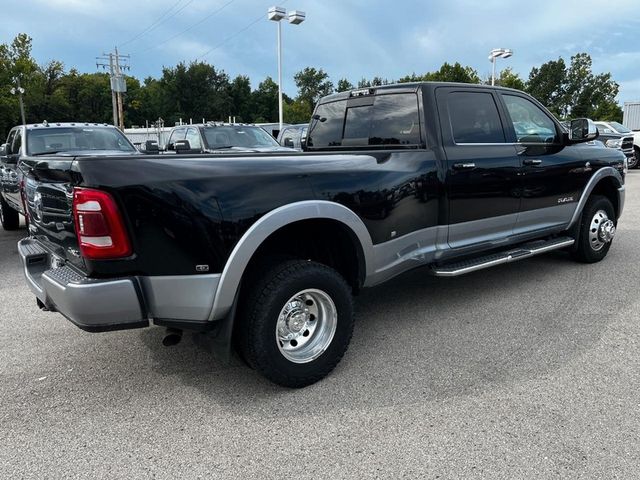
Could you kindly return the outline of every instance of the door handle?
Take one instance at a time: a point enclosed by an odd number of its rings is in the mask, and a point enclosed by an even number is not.
[[[542,160],[538,159],[524,159],[523,162],[524,165],[538,165],[542,164]]]
[[[457,163],[453,164],[453,169],[456,170],[466,170],[473,169],[476,167],[475,163]]]

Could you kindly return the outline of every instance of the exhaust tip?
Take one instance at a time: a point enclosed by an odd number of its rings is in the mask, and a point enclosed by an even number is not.
[[[166,347],[174,346],[180,343],[182,339],[182,330],[175,329],[171,328],[167,328],[166,334],[162,340],[162,344]]]

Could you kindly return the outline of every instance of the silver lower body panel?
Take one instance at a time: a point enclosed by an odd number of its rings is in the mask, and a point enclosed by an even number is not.
[[[57,266],[51,253],[35,239],[27,238],[18,242],[18,248],[27,284],[46,309],[59,312],[79,327],[88,331],[105,331],[144,327],[149,325],[151,319],[166,319],[190,322],[207,322],[212,306],[220,275],[166,276],[149,277],[145,276],[103,280],[90,278],[65,265]]]

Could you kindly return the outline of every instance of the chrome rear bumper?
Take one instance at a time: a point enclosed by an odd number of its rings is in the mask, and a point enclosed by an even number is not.
[[[26,238],[18,242],[18,249],[27,282],[30,288],[46,309],[59,312],[80,328],[89,331],[106,331],[145,327],[150,325],[141,306],[139,290],[132,278],[105,280],[89,279],[68,266],[51,268],[51,254],[39,244],[37,240]]]

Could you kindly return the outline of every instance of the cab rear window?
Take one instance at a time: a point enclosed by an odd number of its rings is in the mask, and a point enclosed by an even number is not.
[[[362,147],[384,147],[389,148],[416,147],[422,145],[418,99],[416,93],[402,93],[352,98],[319,105],[312,120],[308,136],[308,148],[319,149],[341,147],[345,148]]]

